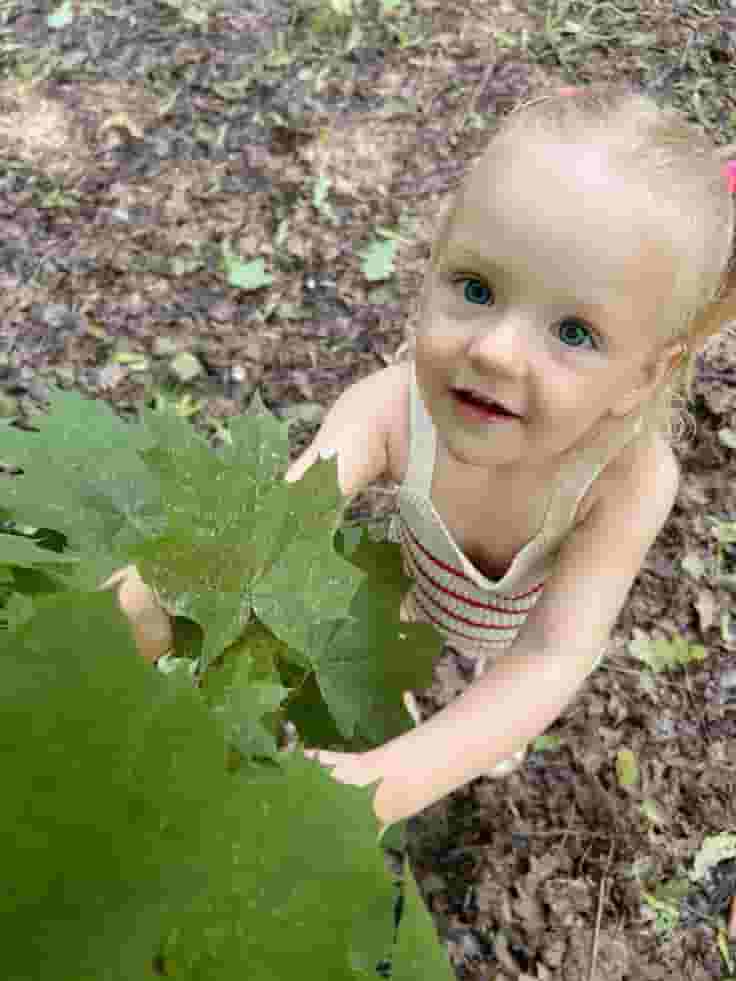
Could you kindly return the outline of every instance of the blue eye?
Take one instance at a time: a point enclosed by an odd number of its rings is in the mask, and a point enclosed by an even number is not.
[[[482,280],[476,277],[468,276],[462,276],[452,279],[453,284],[463,282],[470,284],[477,284],[475,288],[466,285],[463,294],[465,299],[472,303],[480,303],[482,306],[487,304],[492,294],[488,287],[483,284]],[[487,296],[483,298],[484,290]]]
[[[593,349],[597,349],[598,345],[592,332],[584,323],[576,318],[565,318],[559,325],[559,335],[565,344],[574,347],[579,347],[583,345],[587,337],[590,341]]]
[[[584,322],[574,317],[567,317],[558,325],[560,338],[566,346],[577,348],[583,346],[587,337],[593,350],[597,350],[599,345],[594,333]],[[480,278],[473,276],[457,276],[450,281],[455,284],[462,282],[466,283],[463,293],[464,298],[470,303],[484,305],[488,305],[493,295],[492,291]]]

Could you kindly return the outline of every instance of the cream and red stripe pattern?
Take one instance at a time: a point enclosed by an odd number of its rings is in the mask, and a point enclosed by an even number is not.
[[[447,563],[432,553],[418,538],[401,515],[397,515],[394,535],[401,547],[405,574],[415,581],[411,590],[409,609],[413,607],[419,619],[433,624],[451,646],[477,654],[496,652],[511,645],[528,615],[540,597],[544,585],[543,581],[518,593],[489,592],[480,588],[458,567]]]
[[[554,572],[558,549],[575,524],[578,508],[585,493],[611,459],[641,430],[641,416],[605,419],[582,447],[576,447],[562,459],[544,521],[536,536],[520,549],[503,578],[491,581],[462,552],[430,500],[437,448],[437,434],[417,383],[415,363],[411,365],[409,395],[409,453],[406,473],[398,494],[398,508],[389,525],[388,540],[400,545],[404,572],[413,583],[402,604],[402,618],[433,624],[450,646],[483,662],[511,647],[524,622],[542,594],[545,582]]]

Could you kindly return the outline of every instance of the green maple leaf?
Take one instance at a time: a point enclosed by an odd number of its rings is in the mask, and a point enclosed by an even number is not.
[[[294,486],[275,478],[289,460],[283,431],[274,433],[263,420],[247,430],[242,422],[231,431],[232,445],[225,453],[215,455],[184,419],[149,412],[143,418],[157,445],[140,453],[160,485],[163,533],[130,550],[145,580],[154,586],[171,612],[197,621],[206,633],[201,657],[205,667],[241,634],[253,613],[289,646],[304,650],[313,621],[343,617],[362,575],[335,551],[333,541],[345,504],[337,483],[336,461],[318,463]]]
[[[371,805],[376,786],[361,788],[336,782],[320,765],[297,752],[277,755],[277,766],[243,775],[225,772],[224,720],[212,715],[183,670],[164,676],[136,657],[130,629],[110,593],[79,594],[68,591],[41,599],[33,616],[15,630],[0,633],[4,683],[0,691],[0,761],[4,775],[4,803],[0,816],[0,841],[4,856],[0,910],[3,926],[3,975],[10,981],[123,981],[151,974],[154,961],[168,963],[186,981],[234,981],[245,973],[256,981],[298,976],[305,963],[318,963],[332,979],[369,975],[391,947],[394,890],[376,840],[377,822]],[[395,955],[396,970],[413,981],[451,981],[452,971],[410,873],[406,873],[407,907],[402,924],[408,935]],[[270,697],[240,700],[241,732],[256,732],[255,723]],[[253,657],[253,666],[262,670],[269,659]]]
[[[334,979],[373,978],[377,962],[391,952],[394,891],[376,841],[376,825],[371,803],[376,787],[355,787],[335,782],[319,764],[296,752],[280,756],[281,771],[269,770],[240,785],[228,803],[229,812],[236,817],[239,833],[233,842],[234,863],[229,881],[217,882],[216,887],[203,893],[184,916],[175,917],[162,950],[163,958],[174,965],[175,976],[191,981],[236,981],[245,969],[250,980],[262,981],[303,976],[306,965],[319,965],[319,973]],[[394,958],[394,976],[413,981],[452,981],[452,970],[410,870],[405,873],[406,905]]]
[[[122,533],[135,540],[143,538],[150,532],[153,513],[157,512],[157,490],[137,452],[148,445],[148,436],[141,428],[122,422],[104,402],[85,399],[75,393],[52,390],[50,394],[50,412],[35,420],[40,432],[31,432],[11,427],[0,427],[0,460],[22,467],[22,475],[0,478],[0,501],[3,512],[10,514],[17,523],[54,529],[66,535],[70,551],[85,559],[67,576],[69,584],[80,588],[92,588],[116,567],[116,537]],[[49,563],[54,563],[54,553],[49,552]]]
[[[350,606],[350,620],[314,625],[311,630],[307,653],[315,672],[314,684],[305,686],[289,700],[289,715],[307,744],[323,745],[356,738],[355,749],[380,744],[411,728],[412,723],[403,703],[403,691],[425,689],[432,683],[432,666],[442,652],[442,642],[434,628],[425,623],[407,623],[400,620],[400,601],[411,582],[403,573],[399,549],[393,544],[371,541],[363,534],[363,539],[351,555],[351,559],[366,575]]]
[[[370,976],[390,947],[393,889],[377,844],[372,788],[343,785],[314,761],[276,749],[274,718],[289,709],[339,739],[364,744],[383,740],[409,726],[400,693],[427,685],[442,642],[428,624],[401,624],[398,605],[406,586],[398,546],[365,541],[361,532],[339,533],[345,502],[339,490],[336,460],[318,462],[294,485],[280,478],[288,463],[288,428],[259,409],[231,422],[229,445],[215,452],[174,414],[144,413],[140,425],[125,425],[103,405],[63,392],[34,433],[0,428],[0,457],[23,467],[23,474],[4,483],[1,513],[27,524],[62,531],[70,547],[62,554],[0,537],[0,580],[12,593],[4,611],[10,628],[0,634],[4,671],[0,700],[0,752],[6,776],[0,826],[7,884],[0,897],[4,928],[3,971],[10,981],[124,981],[151,973],[154,957],[187,981],[229,981],[246,973],[256,981],[296,976],[310,960],[331,978]],[[191,686],[191,662],[174,658],[170,675],[155,671],[135,655],[132,632],[110,592],[91,592],[104,574],[132,560],[173,611],[200,624],[204,633],[199,689]],[[402,940],[395,953],[395,977],[449,981],[453,974],[409,872]],[[226,745],[238,747],[247,765],[226,773]]]
[[[0,534],[0,566],[18,566],[28,568],[39,566],[57,565],[62,568],[79,562],[79,557],[72,555],[57,553],[41,548],[28,538],[14,535]]]
[[[273,727],[267,724],[265,717],[273,717],[289,693],[289,689],[282,686],[276,662],[284,655],[284,645],[268,630],[256,621],[252,621],[235,644],[227,650],[221,662],[203,676],[200,688],[207,704],[212,708],[225,728],[228,740],[243,756],[274,757],[278,749]]]
[[[56,527],[69,536],[71,554],[79,558],[64,582],[67,588],[92,589],[116,567],[133,562],[170,612],[200,625],[203,636],[198,668],[203,676],[225,651],[248,636],[256,624],[267,630],[278,648],[273,678],[259,678],[261,706],[274,708],[289,688],[288,709],[302,733],[366,748],[405,731],[411,724],[402,701],[403,691],[425,689],[431,682],[431,666],[441,652],[441,642],[431,625],[400,623],[399,604],[409,582],[402,572],[398,545],[365,541],[347,529],[336,546],[346,501],[338,487],[336,459],[317,461],[298,482],[288,483],[281,478],[288,464],[288,427],[265,411],[259,399],[229,427],[229,445],[214,451],[187,421],[170,411],[142,410],[140,425],[126,425],[115,418],[107,406],[63,393],[36,433],[4,431],[12,459],[27,470],[9,492],[10,513],[36,525]],[[266,755],[273,748],[264,733],[241,730],[236,742]],[[18,622],[29,615],[32,607],[15,603],[12,614]],[[48,563],[40,570],[58,573],[57,554],[48,552]],[[59,495],[39,492],[59,482],[64,489]],[[20,572],[13,566],[16,589]],[[51,591],[49,582],[36,587]]]
[[[39,599],[35,614],[14,630],[0,632],[4,683],[0,691],[0,761],[4,775],[4,803],[0,817],[0,841],[4,854],[0,912],[3,925],[3,977],[20,981],[73,981],[87,977],[123,981],[140,975],[156,950],[165,913],[181,902],[191,902],[231,858],[208,826],[219,818],[228,784],[224,770],[222,734],[191,685],[165,680],[135,655],[130,629],[109,593],[88,594],[64,593]],[[207,854],[213,865],[207,871],[200,855]]]
[[[10,630],[32,617],[35,608],[33,597],[67,589],[79,560],[78,556],[61,554],[41,548],[29,539],[18,535],[0,534],[0,580],[9,596],[2,613]]]

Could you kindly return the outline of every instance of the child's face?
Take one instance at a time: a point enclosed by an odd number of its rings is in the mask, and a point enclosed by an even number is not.
[[[603,156],[591,148],[548,144],[519,158],[479,166],[471,175],[465,207],[454,224],[437,269],[428,272],[423,317],[416,334],[416,372],[421,391],[440,436],[456,460],[479,467],[542,472],[607,416],[624,414],[649,396],[671,362],[654,359],[660,313],[671,295],[675,265],[656,238],[656,226],[646,226],[646,201],[632,196],[621,179],[609,173]],[[460,413],[451,388],[472,388],[505,404],[522,418],[470,421]]]

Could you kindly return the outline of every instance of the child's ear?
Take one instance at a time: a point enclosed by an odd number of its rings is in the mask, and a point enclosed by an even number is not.
[[[656,388],[677,369],[687,354],[688,349],[686,344],[681,341],[676,341],[665,344],[656,361],[653,371],[653,381],[651,385],[652,390]]]
[[[645,401],[678,366],[686,355],[687,350],[686,345],[681,342],[668,342],[652,359],[642,370],[643,380],[639,386],[630,390],[611,410],[612,415],[620,417],[627,415]]]

